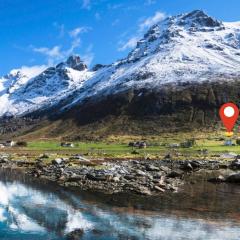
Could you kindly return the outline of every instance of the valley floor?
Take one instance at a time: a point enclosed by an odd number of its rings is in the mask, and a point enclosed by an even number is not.
[[[146,141],[147,145],[145,149],[134,146],[128,146],[130,140],[132,145],[133,138],[125,136],[102,142],[73,142],[74,147],[62,147],[60,141],[56,140],[49,140],[29,141],[27,147],[6,147],[1,149],[0,154],[0,168],[21,169],[26,173],[38,178],[48,179],[67,187],[77,187],[83,190],[97,191],[109,193],[129,192],[147,195],[153,195],[162,193],[166,191],[178,191],[186,182],[186,177],[190,176],[196,172],[201,172],[208,175],[210,180],[214,182],[240,182],[240,174],[233,171],[240,170],[240,146],[236,144],[238,139],[232,139],[233,146],[224,146],[225,141],[224,134],[217,135],[212,134],[207,137],[203,134],[193,138],[193,134],[169,134],[156,138],[134,138],[140,141]],[[185,143],[194,140],[193,147],[184,146]],[[232,174],[236,176],[231,179]]]
[[[71,142],[74,147],[62,147],[60,139],[52,139],[26,140],[27,146],[25,147],[9,147],[1,148],[0,152],[11,154],[13,159],[18,159],[35,160],[40,154],[48,153],[50,161],[56,157],[67,157],[70,155],[79,154],[90,160],[127,159],[158,159],[156,160],[170,158],[173,160],[183,160],[190,157],[199,159],[212,160],[222,158],[231,159],[235,157],[226,153],[240,154],[240,147],[237,143],[238,136],[236,135],[232,138],[228,138],[224,136],[224,132],[216,132],[212,133],[204,132],[193,132],[183,133],[164,133],[160,135],[136,136],[128,135],[130,136],[109,136],[105,139],[101,141],[79,141]],[[136,143],[139,142],[144,142],[147,146],[143,148],[140,148],[136,146],[129,146],[129,143]],[[193,146],[184,146],[185,143],[192,140],[195,140]],[[226,146],[226,141],[230,140],[233,146]]]

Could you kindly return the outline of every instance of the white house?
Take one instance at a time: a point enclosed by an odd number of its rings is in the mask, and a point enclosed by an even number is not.
[[[17,143],[11,140],[6,140],[8,141],[0,142],[0,148],[9,147],[14,147],[16,144]]]

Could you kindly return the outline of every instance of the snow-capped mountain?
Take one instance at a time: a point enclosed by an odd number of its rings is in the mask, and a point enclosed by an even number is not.
[[[84,81],[90,78],[93,74],[87,70],[87,66],[82,62],[78,56],[71,56],[67,61],[59,64],[55,67],[49,67],[37,76],[26,73],[22,70],[15,70],[0,79],[0,115],[5,115],[9,116],[26,114],[39,109],[51,107],[70,94],[77,89],[81,88]]]
[[[9,115],[23,115],[38,110],[47,109],[59,104],[59,111],[69,109],[84,102],[87,99],[98,99],[104,96],[114,95],[118,93],[126,91],[130,89],[134,90],[149,89],[153,90],[160,89],[166,85],[174,85],[176,87],[185,83],[190,84],[197,84],[208,82],[235,81],[240,75],[240,22],[226,23],[228,22],[221,22],[209,16],[201,11],[197,10],[190,13],[169,17],[150,28],[149,30],[125,59],[120,60],[108,66],[98,65],[91,69],[87,69],[87,67],[78,56],[72,56],[65,62],[61,63],[54,67],[50,67],[37,76],[29,76],[19,71],[15,71],[4,77],[0,78],[0,116]]]

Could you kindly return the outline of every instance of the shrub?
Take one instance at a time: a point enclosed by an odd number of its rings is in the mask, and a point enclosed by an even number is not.
[[[23,141],[18,141],[16,144],[16,146],[21,147],[27,147],[27,142]]]
[[[236,139],[236,144],[239,145],[240,145],[240,139]]]

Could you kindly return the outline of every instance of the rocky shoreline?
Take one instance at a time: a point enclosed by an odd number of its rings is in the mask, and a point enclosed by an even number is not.
[[[237,172],[240,170],[240,156],[237,156],[234,161],[218,160],[190,160],[180,161],[168,159],[166,160],[123,160],[101,161],[97,162],[88,160],[79,155],[76,155],[69,158],[58,158],[48,161],[49,155],[43,154],[34,161],[9,160],[9,155],[0,155],[0,168],[21,169],[25,173],[36,178],[45,179],[55,182],[64,187],[75,187],[81,190],[102,192],[107,194],[122,193],[128,193],[144,195],[155,195],[162,194],[166,192],[178,192],[186,183],[191,184],[195,184],[189,180],[191,176],[202,171],[209,172],[207,180],[213,183],[240,183],[240,173]]]

